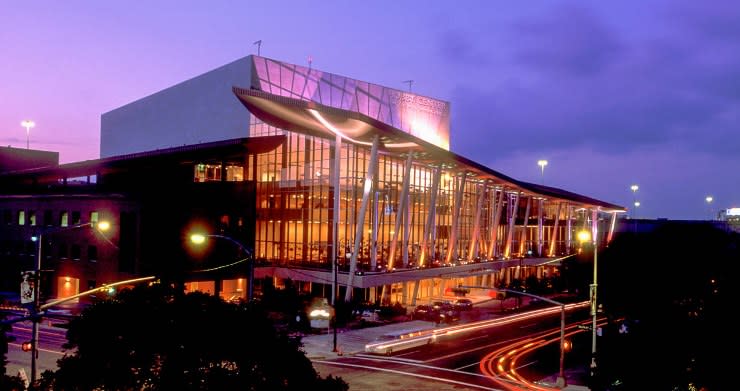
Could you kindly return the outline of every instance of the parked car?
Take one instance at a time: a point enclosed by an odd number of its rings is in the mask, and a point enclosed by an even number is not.
[[[461,311],[464,311],[469,310],[473,308],[473,304],[472,300],[468,299],[461,298],[454,301],[453,304],[454,307]]]
[[[417,305],[412,313],[412,318],[418,320],[422,320],[435,321],[439,316],[439,310],[434,308],[433,306],[427,305]]]

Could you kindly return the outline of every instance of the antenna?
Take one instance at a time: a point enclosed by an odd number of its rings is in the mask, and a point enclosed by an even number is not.
[[[313,59],[311,55],[309,55],[307,59],[308,63],[308,68],[311,69]]]
[[[257,51],[258,56],[260,56],[260,52],[262,41],[263,40],[258,40],[253,43],[255,45],[257,45]]]
[[[414,83],[414,80],[406,80],[401,83],[408,83],[408,88],[409,92],[411,92],[411,88],[413,83]]]

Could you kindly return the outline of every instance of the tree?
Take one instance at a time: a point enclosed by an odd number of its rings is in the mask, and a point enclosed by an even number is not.
[[[42,388],[57,390],[199,390],[222,389],[279,390],[310,389],[347,390],[347,384],[339,378],[321,378],[301,349],[300,341],[289,338],[275,329],[268,319],[264,307],[256,303],[238,304],[227,303],[217,297],[199,293],[179,294],[172,288],[160,285],[121,291],[115,298],[93,305],[70,323],[67,348],[76,350],[59,360],[57,372],[46,371],[42,376]]]
[[[0,364],[0,391],[23,390],[24,386],[22,380],[17,376],[8,376],[6,373],[8,346],[10,339],[7,334],[11,326],[2,324],[0,322],[0,353],[1,357]],[[0,321],[5,321],[6,315],[0,312]]]
[[[726,340],[734,335],[733,324],[727,319],[728,313],[737,305],[738,289],[737,280],[740,255],[740,234],[717,229],[710,224],[668,222],[650,233],[624,233],[613,241],[599,259],[599,301],[615,324],[605,329],[604,337],[598,340],[599,370],[608,383],[619,379],[626,389],[665,389],[686,390],[691,388],[726,389],[735,381],[729,362],[720,358],[733,353]]]

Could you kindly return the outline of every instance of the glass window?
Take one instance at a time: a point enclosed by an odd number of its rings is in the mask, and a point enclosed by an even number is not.
[[[97,246],[91,245],[89,246],[88,247],[88,261],[91,262],[97,262],[98,256]]]
[[[88,220],[92,223],[97,223],[99,220],[99,212],[95,211],[91,211],[93,212],[90,212],[90,220]]]
[[[53,226],[53,212],[50,210],[45,210],[44,213],[44,225],[49,226]]]
[[[31,226],[35,226],[37,225],[36,212],[32,210],[29,212],[28,220],[29,218],[29,225]]]
[[[65,243],[60,243],[58,246],[58,255],[59,259],[67,259],[68,255],[67,247]]]
[[[18,211],[18,225],[25,225],[26,221],[26,216],[25,211],[21,210],[22,211]]]
[[[77,225],[81,224],[81,213],[78,211],[73,211],[72,214],[72,225]]]
[[[81,250],[80,245],[76,244],[73,244],[71,247],[71,258],[76,261],[80,260],[81,252]]]
[[[59,226],[62,227],[67,227],[69,224],[69,213],[66,211],[62,211],[60,214],[60,222]]]

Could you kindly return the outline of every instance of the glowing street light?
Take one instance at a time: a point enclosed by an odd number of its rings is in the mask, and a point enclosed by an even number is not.
[[[35,122],[31,120],[24,120],[20,123],[22,127],[26,128],[27,140],[27,149],[30,149],[30,144],[29,140],[30,136],[30,129],[35,127]]]
[[[639,202],[637,202],[636,197],[636,192],[639,188],[640,187],[636,184],[634,184],[630,186],[630,188],[633,194],[633,202],[636,208],[637,207],[639,206]],[[633,211],[632,216],[632,218],[635,218],[635,211]]]
[[[538,166],[542,167],[541,168],[542,176],[542,185],[544,185],[544,172],[545,166],[549,165],[548,164],[548,161],[543,159],[537,162]]]
[[[713,220],[713,218],[711,204],[713,201],[713,197],[711,196],[707,196],[705,199],[707,203],[709,210],[710,220]]]
[[[224,239],[233,243],[242,251],[247,254],[247,258],[235,262],[227,265],[220,266],[214,269],[202,270],[200,271],[208,271],[232,266],[245,261],[248,262],[248,278],[249,278],[247,294],[247,300],[251,302],[253,295],[254,267],[253,263],[254,261],[252,252],[243,244],[235,239],[225,235],[194,233],[190,235],[190,242],[198,246],[204,244],[208,238],[217,238]]]

